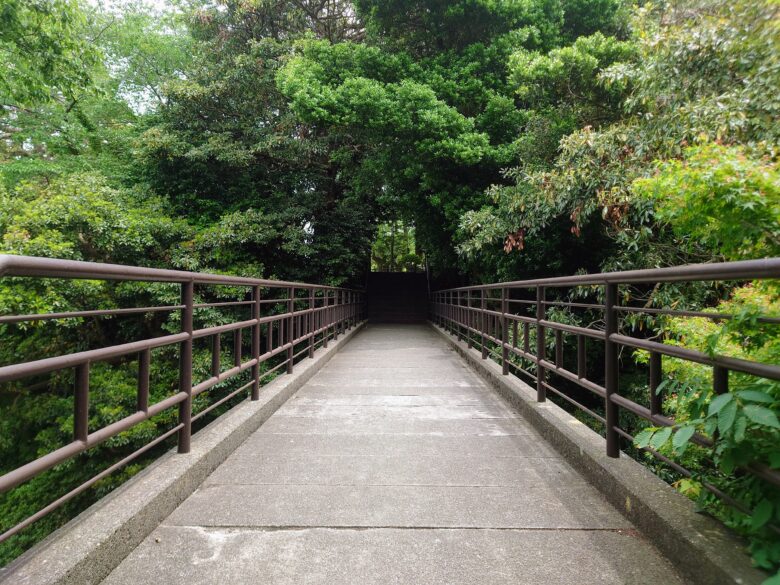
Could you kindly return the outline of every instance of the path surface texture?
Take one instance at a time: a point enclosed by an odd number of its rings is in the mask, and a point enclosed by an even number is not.
[[[236,451],[105,580],[109,584],[412,584],[673,584],[681,582],[665,560],[518,415],[505,405],[433,330],[424,325],[369,325]]]

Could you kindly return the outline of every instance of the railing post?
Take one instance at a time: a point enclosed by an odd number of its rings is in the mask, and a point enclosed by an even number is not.
[[[345,291],[346,298],[345,313],[345,330],[347,331],[351,328],[352,310],[352,291]]]
[[[335,293],[336,300],[335,305],[335,320],[334,339],[337,339],[342,332],[342,328],[343,322],[342,318],[343,296],[343,292],[340,290],[336,290]]]
[[[333,339],[335,342],[338,338],[339,331],[338,328],[338,322],[339,298],[339,291],[334,289],[333,294],[333,306],[331,315],[331,319],[333,326]]]
[[[541,325],[541,321],[545,319],[545,288],[539,285],[536,290],[536,337],[537,377],[536,381],[537,393],[537,402],[546,402],[546,390],[545,386],[546,376],[546,370],[541,362],[545,359],[545,348],[546,344],[545,333],[545,328]]]
[[[508,328],[508,319],[507,315],[508,309],[508,292],[507,288],[502,288],[502,301],[501,305],[502,309],[502,370],[502,375],[508,375],[509,371]]]
[[[192,420],[192,389],[193,313],[194,281],[182,282],[181,295],[181,303],[184,307],[181,314],[181,331],[188,334],[188,338],[180,343],[180,357],[179,390],[186,393],[186,398],[179,405],[179,422],[182,426],[178,433],[178,453],[189,453],[191,446]]]
[[[252,329],[252,342],[251,344],[252,358],[256,361],[252,368],[251,374],[253,381],[251,396],[251,400],[255,401],[259,400],[260,394],[260,329],[261,327],[259,321],[261,313],[260,290],[260,286],[254,286],[252,290],[252,296],[253,300],[252,309],[252,319],[256,322]]]
[[[457,308],[457,321],[458,329],[457,327],[458,338],[459,342],[463,340],[462,311],[463,311],[462,306],[462,291],[458,291],[457,294],[458,301]]]
[[[450,333],[454,334],[456,333],[455,328],[455,293],[451,291],[449,295],[448,312],[448,326]]]
[[[315,306],[315,297],[314,288],[309,288],[309,309],[308,320],[309,330],[308,332],[310,336],[309,338],[308,357],[313,360],[314,357],[314,347],[316,324],[315,315],[316,317]]]
[[[530,355],[530,323],[526,321],[523,324],[523,350],[526,354]]]
[[[137,396],[137,410],[143,412],[148,412],[150,383],[150,372],[151,350],[147,348],[139,353],[138,393]]]
[[[662,374],[662,355],[656,352],[650,352],[649,369],[650,406],[652,416],[662,414],[662,410],[663,396],[657,390],[661,382]]]
[[[85,362],[76,366],[75,379],[74,416],[74,441],[87,442],[89,431],[89,386],[90,366],[90,362]]]
[[[221,369],[221,334],[215,334],[212,338],[212,354],[211,373],[212,377],[218,377],[220,373]]]
[[[488,355],[486,337],[486,313],[485,315],[486,306],[485,289],[480,289],[480,321],[481,343],[481,359],[487,359]]]
[[[242,362],[242,329],[237,329],[233,331],[233,339],[234,361],[234,366],[237,368],[241,366]]]
[[[620,451],[619,435],[616,429],[619,424],[619,417],[618,406],[612,400],[612,396],[618,393],[618,345],[609,338],[617,333],[618,327],[616,310],[618,289],[616,284],[605,284],[605,388],[606,440],[607,456],[614,458],[619,457]]]
[[[729,369],[719,366],[715,366],[713,369],[713,388],[715,393],[719,395],[728,393],[729,389]]]
[[[471,310],[472,292],[471,290],[466,290],[466,315],[467,345],[470,349],[474,344],[473,335],[473,331],[470,330],[473,329],[474,321],[473,314]]]
[[[321,327],[323,330],[323,348],[327,348],[328,344],[330,329],[330,291],[327,289],[322,289],[323,300]]]
[[[293,363],[294,347],[293,343],[294,339],[294,329],[293,325],[295,306],[295,288],[291,286],[288,290],[288,302],[287,311],[289,315],[287,319],[286,334],[286,343],[289,345],[286,353],[287,357],[287,373],[290,374],[293,372]]]

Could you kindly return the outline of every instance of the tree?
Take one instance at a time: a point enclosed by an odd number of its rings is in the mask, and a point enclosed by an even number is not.
[[[84,92],[90,89],[92,68],[98,59],[98,54],[84,33],[87,25],[86,17],[75,0],[5,0],[0,8],[0,103],[3,107],[16,109],[57,100],[70,104],[75,103]]]
[[[656,173],[655,160],[681,157],[686,146],[704,141],[746,145],[746,156],[772,155],[777,145],[777,126],[766,123],[778,106],[772,88],[780,81],[774,64],[778,59],[777,26],[771,3],[725,3],[708,1],[699,3],[684,2],[665,11],[639,10],[636,15],[631,45],[580,39],[564,54],[556,48],[545,57],[517,54],[513,57],[514,77],[521,94],[561,104],[590,114],[577,120],[573,131],[560,137],[560,151],[544,165],[515,167],[506,173],[515,183],[510,186],[497,186],[491,190],[492,204],[475,214],[465,215],[461,227],[465,237],[460,248],[465,255],[484,253],[492,245],[496,255],[507,234],[523,233],[526,247],[531,240],[549,240],[569,231],[587,248],[602,250],[595,267],[610,270],[677,264],[711,258],[709,249],[677,245],[656,221],[653,209],[646,199],[636,198],[630,189],[634,179]],[[696,43],[690,40],[691,26],[696,32]],[[569,95],[577,98],[573,104],[565,105]],[[604,113],[598,110],[610,104]]]
[[[194,14],[191,25],[202,59],[188,71],[187,78],[170,82],[165,90],[166,104],[160,109],[157,123],[145,133],[143,144],[146,177],[154,189],[170,198],[177,210],[201,224],[257,222],[258,233],[265,234],[257,246],[245,246],[230,257],[263,266],[266,276],[339,282],[360,275],[368,265],[374,211],[371,202],[363,192],[348,190],[334,160],[345,154],[335,138],[294,116],[276,86],[276,75],[289,54],[292,41],[324,27],[332,34],[354,35],[357,26],[345,3],[323,4],[313,17],[314,3],[285,2],[227,3],[225,12],[206,10]]]

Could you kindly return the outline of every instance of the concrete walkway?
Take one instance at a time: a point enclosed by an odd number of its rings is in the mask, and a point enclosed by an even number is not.
[[[618,584],[667,584],[682,583],[664,559],[520,417],[507,408],[432,330],[425,326],[369,325],[249,439],[106,579],[107,584],[371,584]]]

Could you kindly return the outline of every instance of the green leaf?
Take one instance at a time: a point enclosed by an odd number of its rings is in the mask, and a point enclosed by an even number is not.
[[[635,435],[634,440],[634,445],[638,448],[643,448],[648,446],[651,439],[655,432],[655,429],[645,429]]]
[[[718,431],[722,434],[727,433],[732,426],[735,420],[737,410],[737,406],[736,402],[732,400],[725,405],[720,411],[718,415]]]
[[[774,468],[775,469],[780,468],[780,452],[774,452],[769,454],[770,467]]]
[[[770,403],[774,402],[774,398],[766,393],[764,392],[753,390],[743,390],[745,391],[736,392],[739,398],[746,401],[757,402]]]
[[[756,405],[748,405],[743,408],[745,414],[752,422],[765,426],[776,428],[780,428],[780,422],[774,412],[764,407]]]
[[[739,416],[736,421],[734,425],[734,439],[736,443],[740,443],[744,440],[747,424],[747,419],[743,416]]]
[[[665,427],[654,434],[653,438],[650,442],[650,446],[657,450],[664,446],[671,436],[673,430],[672,427]]]
[[[691,426],[683,426],[676,431],[673,440],[673,447],[678,454],[683,454],[686,449],[689,442],[695,433],[695,427]]]
[[[713,416],[716,414],[729,403],[733,400],[733,395],[729,393],[719,395],[712,399],[710,403],[708,412],[708,416]]]
[[[763,581],[761,585],[780,585],[780,572],[777,573],[777,574]]]
[[[753,530],[757,530],[766,524],[771,519],[773,510],[773,503],[767,499],[763,499],[755,508],[751,517],[751,526]]]
[[[729,475],[734,471],[735,465],[732,453],[726,451],[720,459],[718,463],[721,470],[724,474]]]

